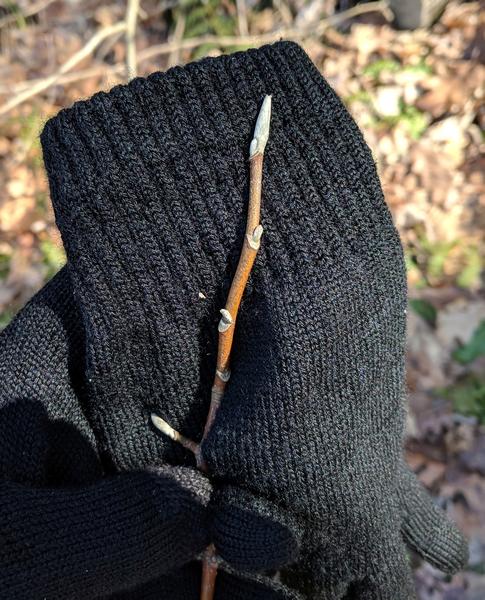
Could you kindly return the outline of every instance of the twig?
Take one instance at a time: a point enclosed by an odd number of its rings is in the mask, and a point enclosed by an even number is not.
[[[202,566],[202,576],[200,600],[213,600],[215,592],[215,586],[218,569],[218,562],[214,545],[212,544],[205,550]]]
[[[249,31],[248,26],[247,11],[246,0],[236,0],[237,15],[238,21],[238,27],[239,35],[244,36],[248,35]]]
[[[140,0],[127,0],[126,23],[126,56],[127,80],[137,77],[136,37],[136,32],[137,20],[139,9]]]
[[[175,29],[173,34],[172,43],[176,44],[180,44],[175,48],[173,50],[168,57],[167,66],[170,67],[177,65],[180,59],[180,50],[181,52],[180,43],[183,38],[185,30],[186,19],[184,14],[180,13],[176,23]]]
[[[55,83],[58,85],[63,85],[78,82],[92,77],[105,76],[112,76],[126,72],[126,65],[119,63],[114,65],[99,65],[91,67],[78,71],[66,73],[58,77]],[[7,94],[9,91],[18,94],[41,82],[45,81],[48,78],[40,78],[36,79],[32,79],[26,82],[20,82],[13,86],[4,85],[0,84],[0,94]]]
[[[61,66],[58,71],[49,77],[38,81],[38,83],[22,92],[0,107],[0,116],[8,112],[26,100],[45,90],[58,81],[59,77],[69,71],[85,58],[91,54],[94,50],[102,41],[108,37],[126,29],[126,24],[122,22],[102,29],[95,34],[84,46]]]
[[[392,21],[394,16],[390,7],[388,0],[380,0],[375,2],[370,2],[363,4],[358,4],[350,8],[339,13],[335,13],[326,19],[328,26],[335,26],[345,21],[360,15],[372,12],[380,12],[387,21]]]
[[[249,199],[245,237],[235,274],[231,284],[225,308],[221,310],[221,317],[218,327],[218,354],[209,410],[201,442],[197,443],[187,439],[156,414],[151,415],[152,423],[163,433],[194,453],[198,468],[205,473],[209,470],[202,456],[201,448],[214,423],[230,373],[229,365],[237,316],[241,300],[260,245],[263,229],[260,223],[263,157],[269,134],[271,111],[271,96],[265,96],[256,123],[254,133],[249,152],[250,174]],[[210,545],[204,554],[201,591],[201,600],[213,600],[218,567],[217,555],[214,546]]]
[[[113,50],[116,45],[120,39],[124,36],[124,32],[122,31],[117,34],[111,36],[102,42],[97,49],[96,54],[96,61],[101,65],[106,63],[104,62],[106,58]],[[56,83],[59,84],[59,81]],[[126,63],[125,68],[126,70]]]
[[[201,455],[201,446],[210,431],[219,407],[226,384],[230,377],[229,364],[237,316],[241,300],[260,245],[263,229],[260,220],[262,181],[262,171],[264,151],[269,135],[271,112],[271,96],[266,96],[259,111],[249,152],[250,174],[249,199],[245,237],[235,274],[232,281],[225,307],[220,311],[221,317],[218,327],[219,336],[218,341],[218,351],[215,376],[212,389],[210,406],[201,441],[199,444],[187,438],[174,429],[163,419],[159,415],[152,413],[151,418],[153,425],[163,433],[195,454],[198,468],[207,473],[207,466]]]
[[[216,372],[211,395],[211,402],[202,440],[203,442],[210,431],[217,413],[224,390],[230,376],[230,370],[229,365],[237,316],[241,300],[260,245],[263,230],[260,219],[263,157],[265,148],[269,135],[269,129],[271,113],[271,96],[265,96],[256,124],[253,139],[250,146],[250,189],[247,222],[244,243],[234,277],[231,284],[225,308],[221,310],[221,317],[218,328],[219,334],[218,354]]]
[[[153,425],[168,437],[177,442],[181,444],[182,446],[196,455],[199,451],[199,445],[195,442],[187,438],[174,429],[165,421],[156,414],[152,413],[151,418]]]
[[[276,10],[279,14],[285,26],[289,26],[293,21],[293,16],[291,11],[287,3],[283,0],[273,0],[273,5]]]
[[[190,50],[206,44],[213,44],[219,47],[258,46],[284,39],[289,39],[297,41],[309,37],[321,36],[329,27],[334,27],[347,20],[362,14],[374,12],[379,12],[388,20],[393,19],[387,0],[379,0],[364,4],[360,4],[350,9],[321,20],[317,23],[311,23],[304,29],[288,28],[282,28],[275,31],[259,35],[237,36],[227,36],[205,35],[183,40],[178,44],[171,42],[151,46],[139,55],[140,60],[148,60],[156,56],[170,53],[176,48],[183,50]]]
[[[205,35],[175,42],[168,42],[152,46],[138,53],[137,64],[175,51],[190,50],[205,44],[213,44],[220,47],[252,46],[256,47],[283,39],[298,41],[303,39],[322,35],[325,30],[360,14],[372,12],[379,12],[388,20],[393,18],[386,0],[379,0],[364,4],[360,4],[346,11],[339,13],[301,30],[290,28],[283,28],[276,31],[257,36],[228,36],[220,37],[212,35]],[[70,83],[101,75],[113,75],[121,73],[127,66],[119,65],[93,67],[76,73],[66,74],[67,69],[60,70],[55,74],[45,78],[31,80],[13,87],[17,96],[0,107],[0,116],[26,100],[40,93],[55,83]],[[114,33],[125,30],[127,26],[123,23],[111,26],[115,28],[119,27]],[[12,88],[0,87],[3,93],[8,93]],[[96,43],[101,42],[104,37]]]

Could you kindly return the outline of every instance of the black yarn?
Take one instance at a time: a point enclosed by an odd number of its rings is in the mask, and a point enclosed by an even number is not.
[[[122,85],[62,111],[46,125],[41,138],[56,218],[67,251],[68,265],[0,337],[0,407],[23,406],[11,422],[29,423],[25,435],[0,438],[0,466],[4,464],[0,511],[0,592],[7,581],[8,598],[35,598],[39,588],[47,598],[198,598],[200,564],[187,564],[211,539],[230,569],[219,578],[216,599],[330,598],[400,600],[413,595],[402,538],[439,568],[453,572],[465,561],[466,551],[462,538],[432,504],[402,462],[406,285],[401,246],[385,204],[371,154],[353,120],[303,51],[295,44],[283,42],[259,49],[202,61]],[[153,410],[185,435],[199,441],[206,418],[216,357],[218,310],[223,306],[243,240],[248,189],[248,148],[263,95],[273,95],[271,131],[264,162],[263,241],[237,323],[232,377],[213,431],[203,449],[216,489],[207,512],[210,484],[192,469],[193,457],[149,425]],[[70,485],[69,502],[59,501],[58,491]],[[35,493],[17,494],[18,485],[34,485]],[[281,570],[282,584],[270,579],[274,569]],[[27,514],[35,525],[19,532]],[[15,505],[21,521],[10,520]]]

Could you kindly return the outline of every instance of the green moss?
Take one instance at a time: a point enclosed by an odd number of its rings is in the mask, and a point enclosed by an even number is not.
[[[387,72],[392,72],[390,73],[401,71],[403,68],[401,64],[397,61],[393,59],[380,59],[371,63],[364,68],[362,72],[363,74],[371,77],[377,79],[382,73]]]

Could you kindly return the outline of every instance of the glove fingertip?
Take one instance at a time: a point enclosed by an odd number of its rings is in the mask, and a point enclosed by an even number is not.
[[[403,511],[402,534],[407,544],[428,562],[443,572],[452,574],[462,569],[468,563],[468,545],[465,538],[456,526],[441,509],[436,506],[431,498],[417,479],[415,475],[406,468],[403,474],[400,495],[400,500]]]
[[[459,530],[451,523],[444,514],[432,515],[433,525],[431,531],[428,523],[423,522],[428,516],[416,515],[412,522],[403,523],[403,535],[407,544],[428,562],[445,573],[454,574],[465,567],[469,558],[468,545],[466,540]]]

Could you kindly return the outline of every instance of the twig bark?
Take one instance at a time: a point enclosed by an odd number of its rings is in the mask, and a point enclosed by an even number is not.
[[[221,317],[218,328],[219,334],[218,354],[216,372],[211,395],[211,402],[202,440],[206,438],[211,429],[216,415],[227,383],[230,377],[230,370],[229,365],[237,316],[241,300],[260,245],[263,229],[260,223],[263,157],[266,144],[268,139],[271,110],[271,96],[266,96],[261,107],[250,148],[250,188],[246,231],[243,246],[235,274],[231,284],[225,308],[221,310]],[[199,461],[203,466],[203,460],[199,455]]]
[[[126,22],[126,57],[127,79],[129,80],[137,76],[136,36],[136,29],[140,0],[128,0],[125,22]]]
[[[174,429],[158,415],[151,414],[152,423],[163,433],[194,453],[198,468],[205,473],[208,469],[201,452],[202,444],[211,430],[225,390],[226,385],[230,377],[230,359],[237,316],[241,300],[259,248],[263,230],[260,220],[263,165],[263,157],[269,135],[271,112],[271,96],[265,96],[257,120],[249,152],[250,174],[249,199],[245,237],[235,274],[232,281],[225,307],[221,311],[221,317],[218,327],[218,351],[215,376],[211,394],[210,406],[201,442],[197,443],[186,438]],[[212,544],[204,553],[201,592],[201,600],[213,600],[218,567],[216,550]]]
[[[185,15],[181,13],[177,20],[173,36],[171,41],[178,44],[182,41],[185,31],[186,20]],[[167,62],[167,66],[170,67],[177,65],[180,59],[180,54],[181,50],[180,46],[176,46],[170,54]]]
[[[215,592],[215,587],[218,569],[218,564],[214,545],[211,545],[205,550],[202,567],[202,576],[200,600],[213,600]]]

